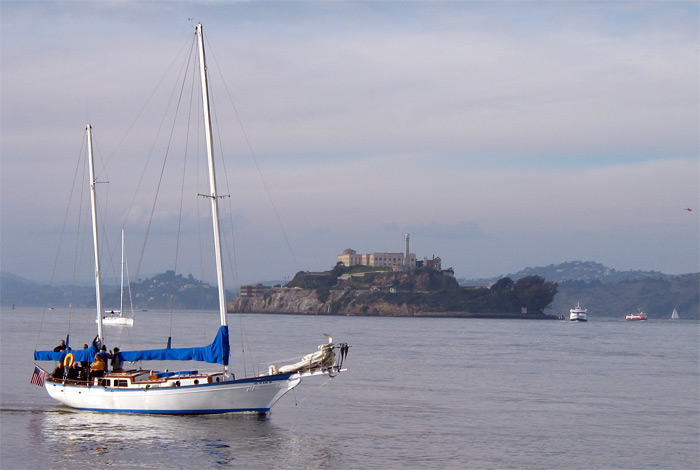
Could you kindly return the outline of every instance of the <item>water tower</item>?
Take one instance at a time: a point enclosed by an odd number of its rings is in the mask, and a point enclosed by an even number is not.
[[[405,235],[405,241],[404,262],[404,269],[408,270],[410,267],[409,245],[409,243],[410,236],[408,233],[406,234]]]

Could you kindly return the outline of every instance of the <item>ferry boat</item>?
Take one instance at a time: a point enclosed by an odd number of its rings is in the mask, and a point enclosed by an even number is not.
[[[647,316],[644,312],[640,311],[636,312],[638,313],[633,313],[627,314],[625,318],[627,322],[628,321],[643,321],[647,320]]]
[[[577,303],[577,306],[570,309],[570,321],[583,322],[587,321],[587,309],[580,306],[580,303]]]

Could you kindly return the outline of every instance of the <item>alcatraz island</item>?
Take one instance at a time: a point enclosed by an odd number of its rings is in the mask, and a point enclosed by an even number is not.
[[[417,260],[415,254],[409,252],[409,235],[405,234],[404,253],[391,252],[360,254],[351,249],[344,249],[332,270],[320,272],[299,271],[287,285],[267,286],[260,284],[241,287],[241,294],[227,305],[228,312],[251,313],[277,313],[325,315],[448,317],[531,319],[557,319],[556,316],[544,314],[544,310],[551,305],[557,292],[557,283],[549,282],[539,276],[524,277],[516,282],[506,277],[489,287],[461,287],[456,280],[452,268],[442,269],[440,257],[434,257]]]

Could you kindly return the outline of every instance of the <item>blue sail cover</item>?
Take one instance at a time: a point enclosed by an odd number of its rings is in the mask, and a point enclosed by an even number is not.
[[[155,360],[191,360],[228,365],[230,352],[228,326],[221,326],[213,342],[209,346],[185,348],[172,348],[132,351],[120,351],[119,355],[123,361],[128,362]],[[34,356],[35,360],[49,360],[62,361],[66,354],[73,353],[76,361],[94,361],[94,355],[99,351],[94,346],[85,350],[56,352],[50,351],[35,351]]]
[[[65,356],[71,352],[74,356],[74,361],[81,362],[93,362],[95,356],[99,351],[97,339],[92,342],[92,346],[86,349],[76,350],[65,350],[60,352],[48,351],[34,351],[34,359],[38,361],[55,360],[53,361],[63,362]]]
[[[228,365],[230,351],[228,326],[221,326],[212,344],[203,347],[183,348],[171,348],[147,350],[135,351],[120,351],[120,356],[123,361],[129,362],[153,360],[191,360]]]

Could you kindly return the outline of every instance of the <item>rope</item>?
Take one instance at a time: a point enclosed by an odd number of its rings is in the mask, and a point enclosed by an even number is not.
[[[46,290],[45,300],[40,323],[35,344],[35,350],[37,350],[39,343],[44,322],[46,313],[48,309],[48,299],[53,286],[55,275],[66,229],[71,203],[76,186],[76,182],[78,175],[78,171],[82,157],[86,142],[86,138],[84,134],[81,140],[81,145],[76,162],[72,184],[69,196],[69,200],[64,214],[64,218],[62,227],[52,269],[49,284]]]
[[[302,405],[304,402],[316,394],[323,388],[328,385],[333,378],[337,376],[338,375],[331,377],[329,376],[328,380],[324,383],[318,386],[315,391],[311,393],[300,402],[296,404],[296,394],[295,397],[295,404],[298,406]]]
[[[169,141],[163,161],[154,199],[151,209],[145,237],[140,256],[136,274],[136,278],[138,278],[141,268],[151,226],[156,204],[158,197],[167,160],[170,144],[172,140],[172,129],[174,129],[174,124],[173,124]],[[158,137],[160,134],[166,119],[170,105],[172,102],[172,96],[174,95],[177,88],[174,88],[171,93],[171,97],[167,108],[163,114],[163,117],[159,125],[158,131],[155,138],[149,154],[148,161],[152,157]],[[138,187],[140,187],[145,171],[139,181]],[[192,40],[190,52],[194,46],[194,40]],[[132,202],[132,207],[136,197],[136,193]],[[189,64],[189,58],[187,62]]]
[[[235,116],[240,128],[252,159],[254,163],[268,199],[272,208],[274,214],[282,233],[295,265],[297,272],[301,270],[290,241],[278,212],[270,191],[250,141],[244,127],[240,116],[229,89],[224,79],[212,48],[209,44],[210,51],[220,75],[229,100],[234,111]]]

